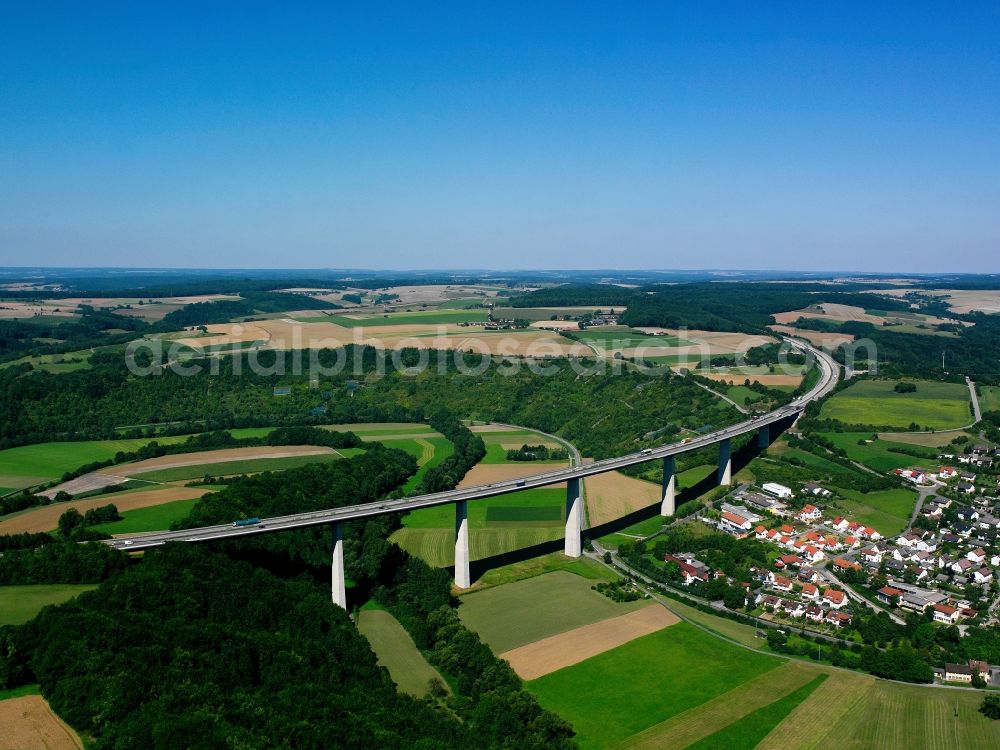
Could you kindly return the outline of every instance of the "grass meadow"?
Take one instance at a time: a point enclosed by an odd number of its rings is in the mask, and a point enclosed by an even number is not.
[[[971,422],[968,388],[960,384],[929,381],[914,381],[918,389],[913,393],[895,393],[894,386],[901,381],[889,380],[863,380],[855,383],[831,397],[822,407],[820,418],[836,419],[849,424],[866,424],[905,428],[916,422],[922,429],[945,429],[961,427]]]
[[[498,654],[568,630],[626,613],[649,605],[647,600],[624,603],[617,603],[600,593],[592,590],[594,580],[564,570],[551,572],[508,584],[463,595],[459,613],[464,624],[476,632]]]
[[[845,450],[849,458],[881,472],[889,472],[895,469],[936,461],[937,451],[932,448],[880,439],[869,443],[859,444],[859,440],[866,440],[872,438],[872,433],[846,432],[842,433],[824,433],[823,437],[827,438],[839,448]],[[891,448],[904,449],[911,452],[923,453],[923,458],[901,453],[889,451]]]
[[[379,608],[366,605],[358,615],[358,629],[369,642],[378,659],[379,664],[386,667],[399,690],[420,698],[428,694],[429,683],[433,679],[440,680],[447,690],[447,685],[438,672],[429,664],[424,656],[417,648],[411,636],[389,612]]]
[[[186,518],[199,500],[190,498],[189,500],[178,500],[154,506],[127,511],[123,515],[122,520],[98,525],[94,529],[101,532],[113,535],[168,530],[174,522]],[[109,503],[114,503],[113,495],[107,497]]]
[[[44,606],[63,603],[86,591],[96,588],[96,584],[44,584],[42,585],[28,585],[0,586],[0,626],[21,624],[34,618]]]
[[[720,640],[684,622],[640,638],[582,662],[526,683],[527,689],[536,695],[542,705],[569,720],[577,731],[579,744],[585,750],[611,747],[634,735],[715,698],[754,678],[780,666],[782,661],[773,657],[748,651]]]

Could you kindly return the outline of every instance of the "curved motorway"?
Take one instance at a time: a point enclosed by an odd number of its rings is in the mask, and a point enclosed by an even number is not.
[[[393,500],[385,500],[294,515],[264,518],[259,524],[238,527],[228,524],[186,530],[157,532],[103,541],[110,546],[129,551],[152,548],[172,541],[197,542],[267,533],[326,524],[496,496],[531,488],[541,487],[616,470],[631,465],[668,457],[694,450],[748,433],[799,414],[809,402],[822,397],[831,391],[838,381],[839,367],[829,355],[803,342],[787,339],[792,346],[815,357],[821,369],[820,381],[810,391],[794,401],[771,412],[706,434],[685,442],[670,444],[584,465],[560,469],[518,479]]]

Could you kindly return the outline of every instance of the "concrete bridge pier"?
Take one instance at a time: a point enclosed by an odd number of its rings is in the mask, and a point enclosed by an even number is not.
[[[764,425],[758,429],[758,447],[761,451],[768,449],[770,442],[770,425]]]
[[[332,557],[332,600],[334,604],[346,609],[346,596],[345,573],[342,529],[340,523],[334,523],[333,528],[334,543]]]
[[[567,481],[566,515],[565,546],[564,552],[567,556],[580,557],[582,553],[582,521],[583,503],[581,489],[581,481],[578,477]]]
[[[469,547],[469,533],[467,513],[467,500],[461,500],[455,503],[456,516],[455,525],[456,540],[455,545],[455,584],[457,588],[469,588],[471,584]]]
[[[720,486],[730,486],[732,482],[732,467],[731,440],[727,438],[719,443],[720,450],[718,472],[718,482]]]
[[[666,517],[674,515],[676,508],[676,465],[674,456],[668,456],[663,459],[662,493],[661,508],[661,516]]]

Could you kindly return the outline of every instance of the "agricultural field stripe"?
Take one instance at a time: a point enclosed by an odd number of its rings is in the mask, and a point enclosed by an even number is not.
[[[614,746],[618,750],[657,750],[661,748],[683,748],[700,740],[789,694],[814,679],[818,673],[816,669],[795,661],[790,661],[706,702],[632,736]]]
[[[817,747],[832,730],[840,718],[853,715],[856,707],[861,706],[875,683],[874,677],[839,671],[832,674],[807,700],[798,706],[757,745],[757,750],[807,750]]]
[[[586,625],[536,641],[500,654],[500,658],[507,660],[518,675],[525,680],[532,680],[558,670],[581,662],[591,657],[617,647],[637,638],[665,628],[680,621],[678,617],[658,604],[652,604],[639,610]]]

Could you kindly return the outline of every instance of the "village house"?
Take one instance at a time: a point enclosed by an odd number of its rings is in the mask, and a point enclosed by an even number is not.
[[[820,485],[813,482],[803,484],[803,493],[812,495],[818,497],[829,497],[833,494],[831,491],[824,488]]]
[[[842,591],[841,591],[830,588],[823,593],[821,602],[826,605],[839,610],[846,602],[846,594]]]
[[[681,571],[685,585],[691,585],[695,583],[702,583],[707,582],[710,578],[710,574],[706,566],[700,563],[698,567],[690,561],[678,556],[668,554],[664,556],[664,562],[672,562],[678,565]]]
[[[797,515],[798,519],[805,523],[810,523],[817,522],[822,516],[822,511],[817,507],[811,504],[806,504]]]
[[[887,585],[876,591],[876,597],[882,602],[888,605],[896,605],[904,592],[899,589]]]

